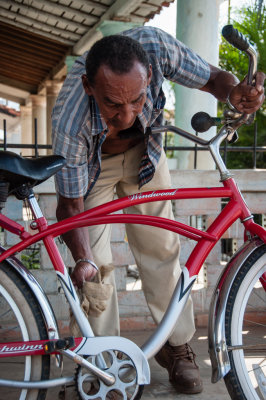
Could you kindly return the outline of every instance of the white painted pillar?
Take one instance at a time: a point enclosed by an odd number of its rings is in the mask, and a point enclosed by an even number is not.
[[[217,66],[219,53],[218,42],[219,7],[222,0],[177,0],[177,38],[197,53],[208,62],[213,65]],[[192,117],[196,112],[203,111],[208,113],[212,116],[216,116],[217,110],[217,101],[212,95],[196,90],[189,89],[176,84],[176,109],[175,113],[176,121],[176,125],[185,130],[194,133],[190,123]],[[178,169],[194,169],[194,152],[190,151],[179,151],[177,157],[178,158],[177,165]],[[210,155],[206,152],[199,151],[197,158],[197,169],[214,169],[214,163]],[[212,127],[208,132],[198,135],[203,138],[208,139],[214,136],[216,129]],[[184,139],[177,137],[177,145],[190,146],[194,144]]]
[[[46,82],[46,116],[47,136],[47,144],[52,144],[52,122],[51,117],[53,108],[58,95],[63,83],[59,81],[55,80],[49,80],[47,81]],[[52,154],[50,150],[48,150],[48,154]]]
[[[47,144],[46,123],[46,96],[38,95],[32,95],[30,96],[32,103],[32,143],[34,143],[34,135],[35,123],[35,119],[37,119],[37,128],[38,144]],[[45,155],[47,154],[47,150],[43,149],[44,150],[39,150],[39,155]]]
[[[32,108],[30,105],[24,106],[21,105],[20,108],[21,115],[20,119],[21,123],[21,143],[24,144],[32,144]],[[30,149],[22,149],[21,152],[23,156],[32,156],[34,150]]]

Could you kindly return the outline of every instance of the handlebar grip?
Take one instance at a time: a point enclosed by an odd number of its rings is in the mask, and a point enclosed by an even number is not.
[[[241,33],[231,25],[227,25],[223,27],[222,32],[223,37],[231,44],[238,49],[244,51],[246,51],[249,47],[250,46],[248,40],[244,37],[242,33]]]

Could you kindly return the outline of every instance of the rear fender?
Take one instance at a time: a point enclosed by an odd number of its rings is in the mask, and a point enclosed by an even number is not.
[[[18,273],[25,282],[38,302],[45,322],[48,336],[49,339],[55,339],[59,338],[58,332],[58,328],[55,316],[53,310],[47,297],[44,291],[35,278],[31,273],[16,257],[13,256],[5,260],[10,266],[12,268]],[[0,246],[0,253],[6,250]]]

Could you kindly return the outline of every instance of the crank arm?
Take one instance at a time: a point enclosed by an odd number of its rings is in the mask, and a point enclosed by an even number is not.
[[[84,367],[95,376],[104,382],[107,386],[112,386],[115,382],[115,377],[105,372],[99,368],[92,364],[82,357],[80,356],[76,353],[68,349],[69,350],[61,350],[61,353],[73,361],[77,364],[83,367]]]

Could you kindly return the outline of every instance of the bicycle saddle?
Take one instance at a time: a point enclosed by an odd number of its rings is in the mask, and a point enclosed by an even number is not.
[[[63,156],[55,155],[45,156],[34,159],[24,158],[10,151],[0,151],[0,181],[9,183],[9,194],[13,190],[25,184],[31,187],[36,186],[50,177],[63,167],[66,161]]]

